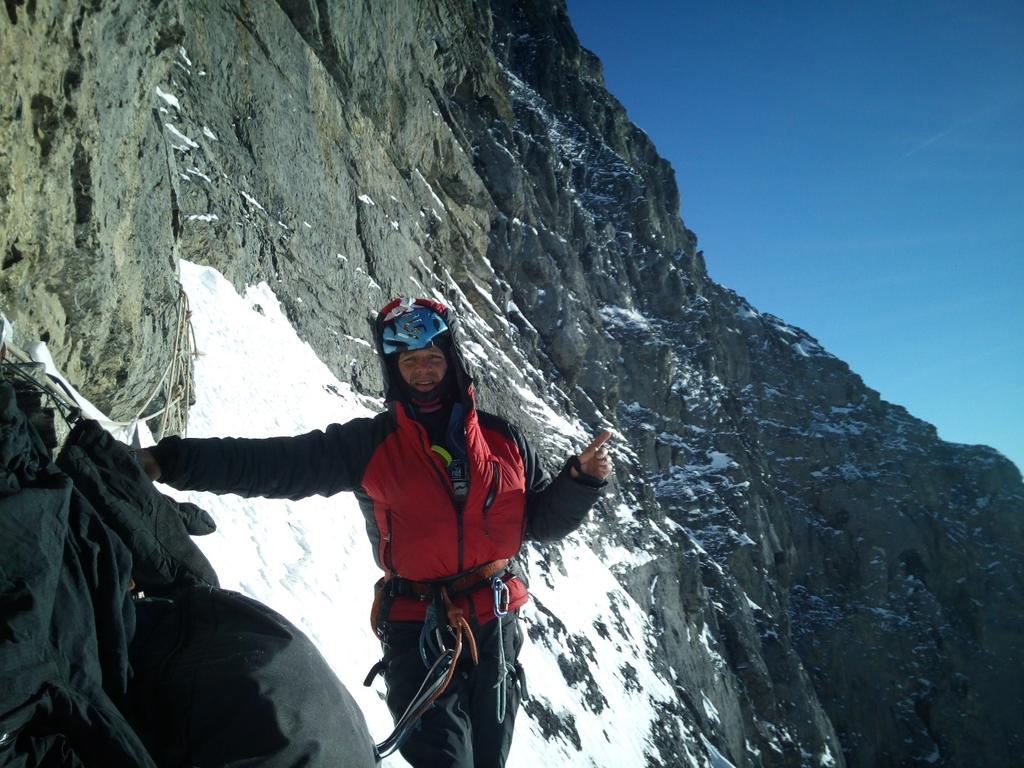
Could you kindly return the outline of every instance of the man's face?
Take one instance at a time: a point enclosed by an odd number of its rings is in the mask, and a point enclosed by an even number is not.
[[[429,392],[440,384],[447,370],[448,365],[446,357],[442,351],[433,347],[418,350],[399,352],[398,363],[399,372],[407,385],[422,393]]]

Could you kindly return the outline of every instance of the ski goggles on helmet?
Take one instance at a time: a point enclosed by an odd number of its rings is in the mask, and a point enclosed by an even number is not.
[[[388,320],[383,330],[382,343],[383,352],[387,355],[405,351],[424,349],[436,345],[435,341],[441,336],[449,333],[449,328],[441,316],[427,307],[413,306],[406,311]]]

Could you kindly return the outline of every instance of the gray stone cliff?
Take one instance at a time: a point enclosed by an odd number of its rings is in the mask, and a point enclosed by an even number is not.
[[[591,428],[613,427],[618,481],[585,533],[596,552],[622,547],[645,556],[612,572],[649,614],[651,631],[637,640],[613,603],[594,623],[610,637],[639,646],[653,670],[676,691],[650,726],[643,760],[649,765],[716,764],[720,754],[738,766],[1005,766],[1020,762],[1024,731],[1024,488],[1019,470],[990,448],[942,443],[932,427],[886,401],[809,336],[709,280],[695,235],[682,224],[674,172],[604,87],[599,60],[579,45],[560,0],[426,0],[414,3],[294,0],[6,1],[0,20],[0,305],[23,340],[44,339],[61,368],[92,400],[118,418],[133,418],[156,389],[155,408],[168,399],[162,377],[174,357],[179,258],[212,265],[241,287],[265,279],[281,298],[295,327],[337,374],[370,396],[380,395],[377,364],[368,345],[368,317],[391,295],[442,296],[464,317],[484,405],[512,417],[553,457],[571,447],[546,418],[552,412]],[[565,680],[597,718],[616,723],[590,671],[586,643],[542,607],[530,636],[558,656]],[[548,734],[594,760],[572,721],[536,699],[525,710]],[[532,579],[558,579],[560,548],[547,547]]]

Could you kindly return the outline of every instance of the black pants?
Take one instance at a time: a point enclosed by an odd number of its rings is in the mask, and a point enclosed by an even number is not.
[[[524,639],[516,613],[511,613],[474,630],[479,653],[479,665],[473,666],[466,643],[459,664],[446,693],[432,705],[399,751],[414,768],[502,768],[510,749],[515,717],[521,700],[517,677],[513,669]],[[419,641],[422,624],[417,622],[388,622],[384,647],[386,663],[384,674],[387,685],[387,704],[397,721],[419,688],[427,671],[420,654]],[[499,723],[497,717],[499,675],[506,675],[504,720]],[[500,670],[498,630],[500,620],[505,654],[506,670]]]

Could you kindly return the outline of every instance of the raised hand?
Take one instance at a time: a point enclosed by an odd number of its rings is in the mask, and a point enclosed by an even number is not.
[[[613,466],[611,458],[604,444],[613,436],[610,431],[604,430],[578,455],[579,467],[582,473],[604,481],[613,471]],[[577,471],[574,466],[572,470],[573,476],[577,477]]]

